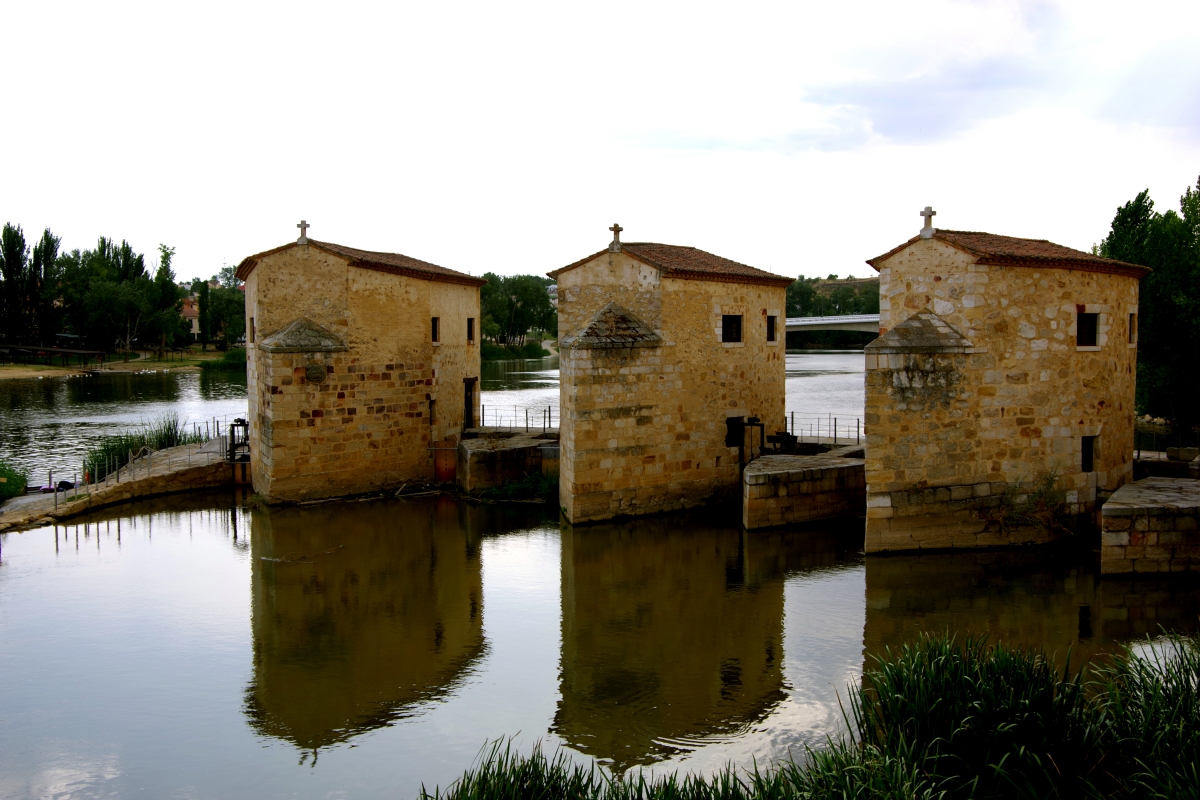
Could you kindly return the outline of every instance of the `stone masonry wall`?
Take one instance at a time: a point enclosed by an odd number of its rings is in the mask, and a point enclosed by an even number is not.
[[[760,457],[747,466],[743,474],[743,526],[749,530],[845,516],[861,516],[865,507],[866,486],[863,459],[841,457],[833,453],[814,456],[775,455]]]
[[[980,265],[972,256],[934,239],[916,242],[881,264],[881,334],[926,307],[971,342],[973,351],[953,355],[893,354],[867,357],[866,402],[867,550],[966,547],[1044,540],[1051,534],[1038,528],[1002,533],[981,520],[1007,486],[1019,481],[1029,485],[1048,473],[1056,474],[1070,513],[1092,513],[1101,500],[1131,478],[1136,344],[1129,342],[1128,315],[1137,311],[1138,280],[1131,277],[1063,269]],[[1082,348],[1075,345],[1077,311],[1099,314],[1098,346]],[[1093,472],[1084,473],[1081,468],[1082,436],[1098,436]]]
[[[658,273],[622,253],[607,253],[559,277],[559,338],[579,333],[607,303],[617,302],[662,336],[661,346],[609,350],[563,347],[560,360],[562,415],[560,502],[571,523],[694,506],[721,492],[739,494],[738,450],[724,445],[727,416],[758,416],[766,424],[768,433],[784,429],[784,399],[783,288],[760,285],[659,278]],[[721,314],[743,314],[743,343],[721,342]],[[765,342],[766,314],[778,317],[778,342]]]
[[[1114,494],[1102,511],[1101,572],[1107,574],[1200,571],[1200,480],[1173,478],[1148,478],[1127,485]]]
[[[464,378],[480,376],[478,344],[479,293],[475,287],[363,269],[313,247],[297,246],[263,257],[246,279],[247,317],[254,320],[255,341],[249,344],[248,377],[254,491],[273,500],[291,500],[356,493],[434,478],[431,442],[455,439],[461,434],[464,411]],[[345,340],[347,352],[270,353],[261,346],[262,340],[303,316]],[[430,317],[440,316],[441,343],[432,344]],[[466,342],[467,317],[476,318],[476,343]],[[309,367],[325,368],[323,379],[317,384],[309,378]],[[478,416],[478,385],[473,397],[474,415]]]

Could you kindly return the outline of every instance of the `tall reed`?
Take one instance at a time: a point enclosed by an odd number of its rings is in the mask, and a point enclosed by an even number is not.
[[[146,453],[186,444],[198,443],[204,440],[203,435],[188,430],[177,414],[168,413],[124,433],[104,436],[84,454],[83,471],[91,483],[101,481],[119,468],[125,468],[131,460]]]
[[[562,750],[549,759],[537,745],[529,757],[513,752],[510,741],[494,742],[462,777],[445,789],[421,790],[421,797],[449,800],[498,800],[510,798],[561,798],[585,800],[714,800],[767,800],[771,798],[930,798],[1151,798],[1200,797],[1200,637],[1169,636],[1139,651],[1127,650],[1104,666],[1056,669],[1043,653],[943,635],[923,637],[881,657],[852,691],[847,719],[851,733],[831,739],[824,749],[807,751],[807,763],[786,761],[770,769],[739,770],[730,766],[708,777],[668,775],[647,779],[643,772],[613,775],[594,765],[574,764]]]

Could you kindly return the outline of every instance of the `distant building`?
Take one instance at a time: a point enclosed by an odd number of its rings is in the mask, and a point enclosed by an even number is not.
[[[661,244],[619,242],[620,226],[613,226],[614,239],[609,247],[549,274],[558,281],[561,394],[560,503],[572,523],[694,506],[723,491],[740,492],[739,458],[761,444],[742,425],[750,416],[760,419],[768,435],[785,428],[784,292],[792,280],[693,248]]]
[[[189,296],[182,300],[181,316],[185,323],[190,340],[195,341],[199,339],[200,332],[199,319],[199,307],[198,298],[194,296]]]
[[[1020,528],[1004,523],[1004,514],[1023,503],[1048,479],[1065,494],[1066,513],[1085,514],[1132,477],[1139,280],[1150,270],[1047,242],[985,233],[933,229],[928,208],[926,226],[915,238],[868,262],[880,272],[880,337],[866,348],[866,411],[867,551],[983,546],[1022,542],[1051,535],[1034,527]]]
[[[478,419],[480,360],[478,345],[481,279],[399,254],[365,251],[301,237],[298,241],[244,259],[236,270],[246,287],[249,416],[251,428],[251,466],[255,491],[267,498],[289,500],[350,494],[434,478],[433,441],[454,441]]]

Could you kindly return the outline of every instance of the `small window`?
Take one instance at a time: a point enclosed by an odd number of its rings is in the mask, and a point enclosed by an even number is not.
[[[767,324],[766,333],[766,339],[768,342],[772,342],[776,341],[776,317],[772,315],[768,315],[766,319]]]
[[[475,318],[467,318],[467,340],[469,344],[475,341]]]
[[[1097,346],[1098,338],[1097,334],[1098,328],[1098,314],[1079,312],[1077,315],[1077,331],[1076,340],[1077,346],[1083,347],[1086,346]]]
[[[1082,459],[1082,472],[1089,473],[1094,471],[1094,462],[1097,436],[1084,436],[1081,443]]]
[[[723,315],[722,320],[722,343],[742,342],[742,315]]]
[[[437,403],[436,399],[431,399],[428,401],[429,407],[429,420],[431,426],[437,423],[436,413],[437,409]]]
[[[440,341],[440,317],[431,317],[431,341],[436,343]]]
[[[1129,343],[1133,344],[1137,342],[1137,313],[1129,313],[1128,339]]]
[[[255,321],[254,317],[250,317],[248,326],[249,330],[249,342],[254,344],[255,340]]]

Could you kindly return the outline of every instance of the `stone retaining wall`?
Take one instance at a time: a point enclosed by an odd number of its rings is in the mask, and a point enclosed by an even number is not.
[[[863,459],[842,457],[836,452],[812,456],[769,455],[753,460],[743,471],[743,526],[751,530],[814,520],[848,516],[862,516],[866,506],[866,489]]]
[[[487,433],[460,441],[457,453],[457,483],[465,492],[472,492],[520,480],[530,474],[558,472],[558,431],[551,430],[544,432],[524,432],[513,435],[499,435]]]
[[[1116,491],[1102,509],[1101,572],[1107,574],[1200,571],[1200,481],[1180,478],[1147,478],[1127,485]]]

